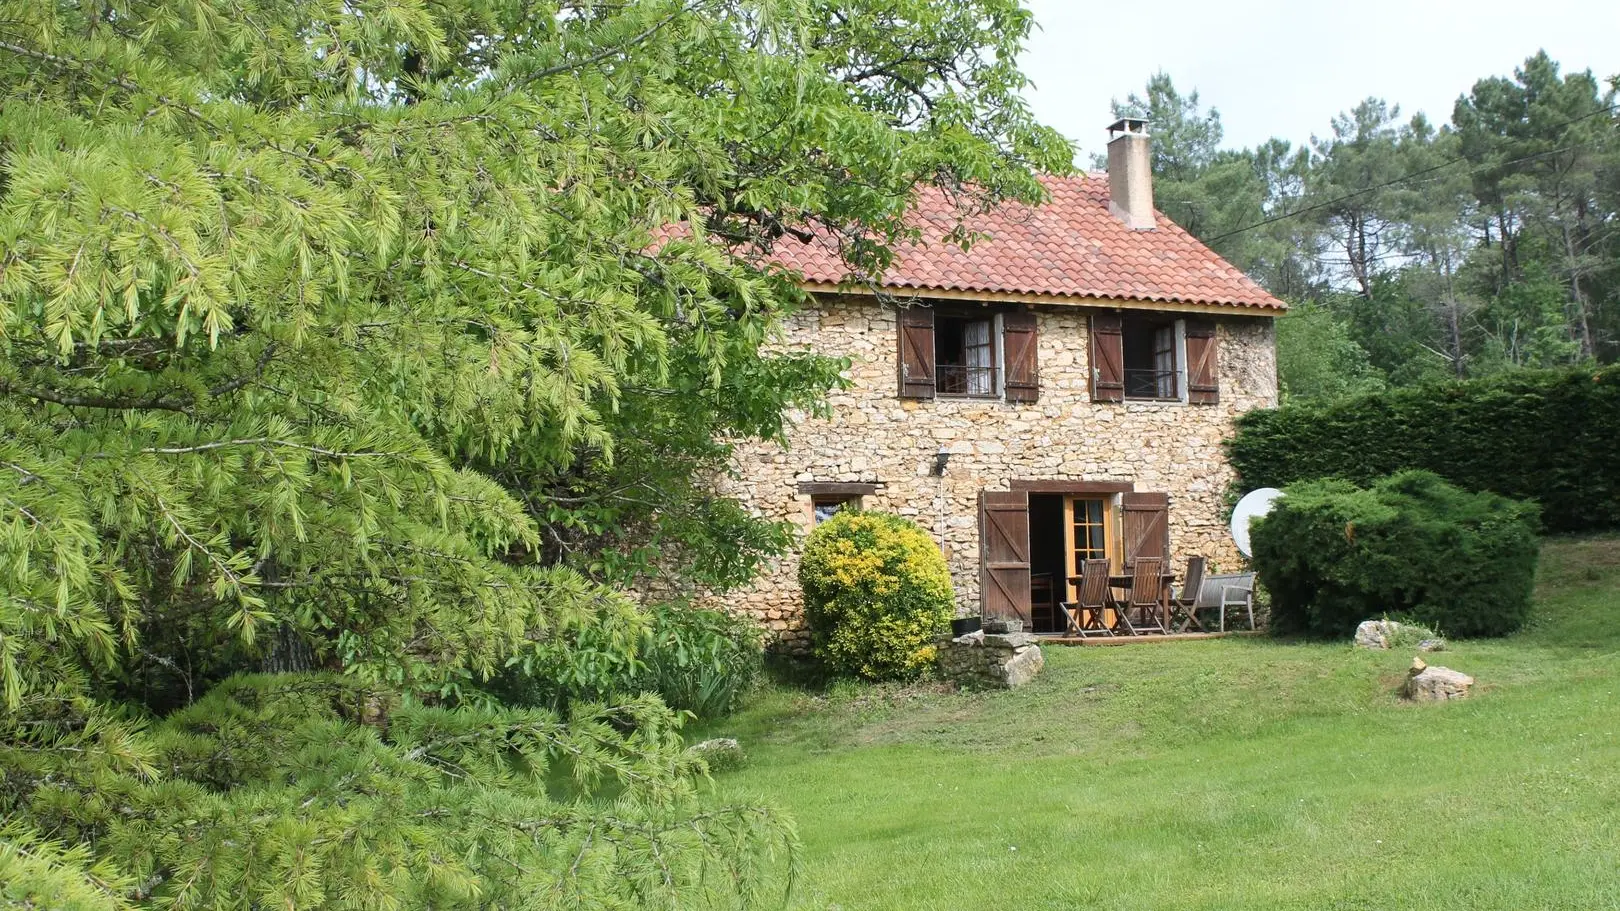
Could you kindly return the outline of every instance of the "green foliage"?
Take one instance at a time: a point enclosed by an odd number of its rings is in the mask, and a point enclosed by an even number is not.
[[[1520,371],[1491,378],[1402,389],[1325,404],[1294,404],[1244,415],[1227,447],[1241,487],[1284,486],[1303,480],[1335,477],[1363,485],[1404,468],[1429,470],[1462,487],[1539,503],[1548,530],[1566,532],[1620,527],[1620,460],[1613,458],[1613,441],[1620,437],[1620,368],[1589,371]]]
[[[620,582],[645,572],[647,547],[666,550],[695,582],[735,586],[786,536],[698,492],[729,452],[712,439],[771,435],[786,408],[812,404],[836,377],[837,364],[762,350],[801,296],[788,276],[754,265],[784,231],[823,226],[849,238],[853,269],[881,266],[915,184],[929,180],[963,192],[964,212],[988,199],[1041,196],[1030,168],[1065,170],[1068,145],[1028,117],[1013,59],[1032,22],[1013,0],[979,0],[945,7],[909,0],[867,0],[835,18],[822,5],[774,0],[641,0],[627,4],[296,3],[285,0],[2,0],[0,115],[0,426],[8,625],[107,662],[115,644],[185,629],[190,650],[130,662],[194,667],[223,651],[234,665],[265,658],[277,633],[366,679],[453,690],[501,666],[528,637],[552,626],[591,622],[601,600],[574,573]],[[6,698],[16,704],[24,672],[11,645],[0,656]],[[692,236],[656,244],[659,230],[675,220],[692,224]]]
[[[799,570],[807,620],[814,638],[816,654],[835,671],[872,680],[915,677],[931,665],[935,657],[933,641],[954,615],[954,596],[948,569],[936,542],[916,523],[893,514],[842,510],[816,527],[806,542]]]
[[[1424,642],[1438,643],[1443,649],[1445,643],[1444,639],[1435,631],[1417,623],[1409,621],[1404,622],[1394,621],[1396,625],[1393,635],[1388,637],[1392,649],[1402,650],[1415,649]]]
[[[803,299],[791,276],[762,263],[783,234],[821,228],[845,240],[853,272],[882,268],[919,182],[956,192],[964,214],[996,199],[1040,200],[1034,170],[1067,171],[1069,146],[1029,117],[1015,60],[1033,22],[1015,0],[633,0],[617,3],[462,0],[0,0],[0,780],[6,864],[30,890],[92,888],[41,901],[199,907],[637,907],[676,904],[706,869],[744,902],[766,877],[759,849],[782,831],[767,811],[701,807],[655,699],[606,715],[571,706],[567,719],[487,708],[489,675],[526,663],[555,673],[558,692],[607,692],[656,669],[649,686],[707,712],[735,701],[752,649],[708,619],[652,627],[612,586],[659,576],[674,587],[734,588],[789,540],[784,530],[706,492],[736,441],[776,436],[789,409],[814,409],[838,378],[839,362],[777,351],[782,321]],[[262,668],[330,671],[401,706],[387,725],[261,692],[231,675]],[[559,774],[609,776],[615,802],[547,797]],[[106,863],[132,876],[131,890],[96,872]]]
[[[1384,385],[1381,372],[1370,364],[1367,353],[1351,336],[1349,328],[1332,310],[1310,302],[1295,305],[1285,316],[1276,321],[1276,335],[1279,389],[1284,402],[1337,399],[1363,393],[1379,391]]]
[[[672,708],[689,711],[703,719],[717,718],[736,710],[761,677],[763,670],[763,645],[761,628],[749,619],[713,610],[696,609],[679,604],[655,607],[641,653],[644,668],[630,691],[656,693]]]
[[[1331,637],[1347,636],[1359,622],[1384,616],[1412,620],[1455,637],[1500,636],[1520,629],[1529,614],[1539,545],[1536,507],[1488,493],[1469,493],[1428,472],[1406,470],[1363,489],[1339,480],[1303,482],[1289,486],[1271,513],[1252,526],[1253,563],[1272,598],[1272,627],[1279,632]]]
[[[748,806],[706,806],[696,800],[697,764],[681,743],[678,716],[651,699],[579,708],[567,719],[545,711],[431,707],[348,678],[304,674],[230,678],[196,704],[130,735],[144,761],[135,764],[104,748],[108,736],[69,705],[8,720],[0,756],[0,810],[9,818],[26,817],[76,843],[70,851],[11,827],[1,831],[0,873],[23,863],[18,878],[0,877],[0,891],[57,889],[64,904],[90,908],[124,907],[120,899],[156,907],[446,907],[577,908],[678,907],[682,895],[705,892],[742,903],[768,900],[762,889],[791,864],[792,830],[775,812]],[[55,870],[76,867],[78,881]]]
[[[562,709],[576,703],[610,699],[620,694],[655,693],[667,706],[710,720],[733,712],[759,680],[763,670],[762,630],[753,622],[718,611],[695,608],[682,604],[660,604],[620,625],[597,623],[567,630],[562,635],[511,660],[509,667],[492,682],[491,690],[505,702]]]
[[[746,753],[735,738],[714,738],[697,743],[689,748],[690,752],[702,760],[709,771],[715,773],[730,771],[743,767],[747,761]]]
[[[15,823],[0,823],[0,909],[23,909],[46,908],[64,911],[121,911],[130,907],[122,898],[134,889],[134,883],[105,860],[96,861],[84,844],[68,846],[59,841],[44,839]]]

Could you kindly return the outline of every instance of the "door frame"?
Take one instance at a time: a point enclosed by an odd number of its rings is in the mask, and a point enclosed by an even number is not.
[[[1110,572],[1118,572],[1123,565],[1123,543],[1120,523],[1122,514],[1119,494],[1063,494],[1062,499],[1066,600],[1073,601],[1078,596],[1075,588],[1067,579],[1079,574],[1076,556],[1074,506],[1076,501],[1101,501],[1103,505],[1104,551],[1109,562]]]
[[[1123,543],[1120,526],[1120,494],[1135,492],[1134,481],[1054,479],[1014,479],[1009,482],[1009,489],[1029,493],[1057,494],[1063,496],[1063,509],[1064,561],[1068,576],[1074,575],[1073,504],[1074,499],[1102,499],[1105,504],[1105,546],[1108,552],[1111,569],[1117,570],[1123,563]],[[1065,578],[1063,589],[1067,601],[1073,601],[1077,593]]]

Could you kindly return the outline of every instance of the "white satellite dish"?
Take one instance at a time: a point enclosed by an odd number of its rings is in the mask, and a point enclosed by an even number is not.
[[[1266,515],[1271,511],[1274,501],[1284,495],[1280,489],[1266,487],[1254,490],[1243,496],[1234,509],[1231,520],[1230,530],[1238,550],[1246,557],[1252,557],[1249,529],[1250,522],[1255,518]]]

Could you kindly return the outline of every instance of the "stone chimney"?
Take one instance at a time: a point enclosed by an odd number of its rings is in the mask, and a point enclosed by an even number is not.
[[[1151,152],[1146,119],[1122,118],[1109,127],[1110,140],[1108,144],[1107,170],[1110,190],[1110,211],[1133,230],[1153,230],[1156,226],[1153,205],[1151,166]]]

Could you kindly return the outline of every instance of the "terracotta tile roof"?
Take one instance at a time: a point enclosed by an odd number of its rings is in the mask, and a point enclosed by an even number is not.
[[[1132,300],[1230,306],[1282,312],[1287,306],[1180,227],[1158,213],[1155,231],[1133,231],[1109,211],[1108,182],[1103,175],[1043,178],[1052,200],[1039,208],[1010,203],[968,222],[969,229],[986,235],[965,251],[940,239],[954,226],[956,216],[943,194],[930,188],[921,192],[913,215],[922,233],[922,245],[901,246],[882,283],[890,289]],[[849,276],[830,239],[804,243],[785,237],[775,248],[771,258],[816,284],[838,284]]]

